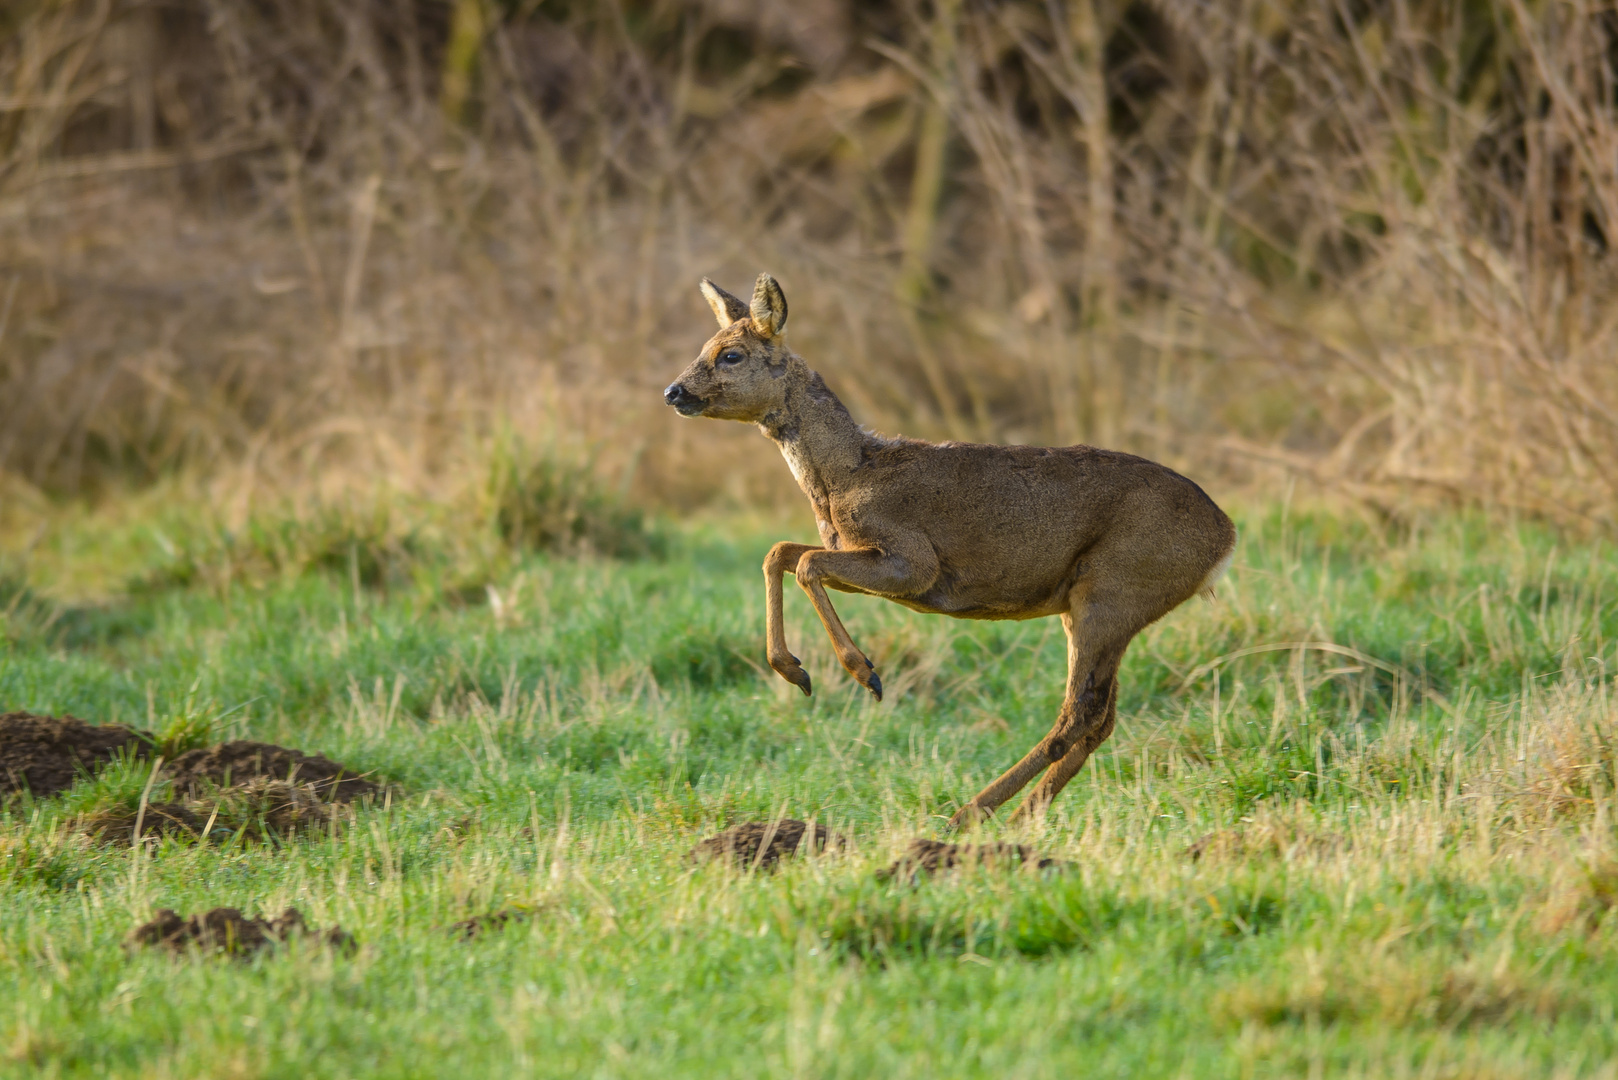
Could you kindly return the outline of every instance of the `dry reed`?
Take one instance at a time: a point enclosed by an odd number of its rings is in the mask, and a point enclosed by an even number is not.
[[[0,471],[33,487],[77,493],[178,472],[208,478],[225,513],[244,518],[268,492],[328,494],[381,483],[427,495],[480,482],[496,430],[590,459],[602,484],[665,507],[791,494],[782,472],[738,428],[678,423],[656,394],[708,331],[693,282],[708,273],[737,288],[768,266],[791,294],[794,343],[873,426],[935,437],[1114,444],[1237,481],[1289,473],[1392,513],[1431,500],[1526,512],[1585,528],[1610,529],[1618,503],[1618,372],[1611,235],[1618,226],[1618,9],[1586,0],[1343,4],[1334,0],[1005,2],[652,0],[576,3],[29,0],[0,17]]]

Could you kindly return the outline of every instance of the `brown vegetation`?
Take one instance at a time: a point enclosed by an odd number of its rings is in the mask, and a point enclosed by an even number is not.
[[[33,486],[71,492],[185,468],[220,480],[225,513],[245,517],[267,491],[331,491],[375,480],[418,491],[466,483],[501,425],[514,425],[530,446],[582,454],[613,489],[669,505],[790,491],[777,464],[737,451],[724,475],[681,466],[740,448],[748,433],[681,426],[658,412],[656,392],[701,323],[690,284],[767,264],[811,312],[793,339],[866,423],[919,436],[1106,445],[1245,474],[1279,468],[1392,511],[1414,498],[1487,504],[1603,528],[1618,504],[1618,381],[1612,237],[1618,225],[1618,32],[1609,7],[1547,0],[1342,5],[1328,0],[1230,5],[1110,0],[1039,3],[666,0],[532,5],[455,2],[25,0],[0,15],[0,466]]]

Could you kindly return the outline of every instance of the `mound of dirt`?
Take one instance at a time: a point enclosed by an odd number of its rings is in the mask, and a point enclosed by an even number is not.
[[[744,823],[701,841],[689,852],[688,859],[693,862],[724,861],[746,868],[757,866],[771,869],[784,857],[795,855],[806,841],[813,850],[824,850],[828,843],[839,849],[846,845],[845,839],[817,823],[811,836],[805,836],[810,827],[804,822],[792,818],[774,822],[754,822]]]
[[[316,785],[258,778],[222,791],[218,806],[221,819],[228,820],[232,828],[246,828],[255,833],[269,830],[284,836],[298,832],[325,829],[334,821],[345,816],[345,810],[336,804],[323,801]]]
[[[510,908],[487,913],[456,922],[446,928],[449,933],[464,940],[471,940],[488,933],[503,930],[509,923],[527,921],[532,915],[533,911],[520,908]]]
[[[1061,861],[1039,855],[1025,845],[1004,843],[954,844],[922,838],[914,839],[901,857],[877,876],[882,879],[899,878],[914,879],[921,875],[958,867],[981,866],[1028,866],[1040,869],[1062,866]]]
[[[142,838],[149,838],[178,834],[200,836],[208,818],[181,804],[170,802],[149,803],[143,819],[137,810],[111,809],[82,817],[77,823],[77,830],[108,844],[133,844],[136,821],[140,824]]]
[[[345,951],[353,951],[353,937],[337,926],[321,932],[309,927],[296,907],[289,907],[277,919],[246,918],[239,909],[219,907],[186,919],[171,909],[162,909],[148,922],[135,929],[128,938],[129,945],[154,946],[181,953],[193,947],[202,951],[245,957],[261,949],[280,944],[295,936],[312,938],[323,944]]]
[[[241,832],[254,841],[327,830],[337,822],[346,823],[354,818],[352,809],[342,804],[323,802],[313,786],[259,777],[240,785],[216,790],[208,797],[178,802],[150,802],[142,821],[137,808],[113,808],[82,816],[75,823],[75,828],[105,844],[133,844],[135,824],[140,821],[142,839],[181,834],[201,839],[206,828],[208,838],[221,842]]]
[[[176,792],[196,796],[205,795],[214,790],[243,785],[252,780],[281,781],[312,788],[325,801],[348,802],[382,792],[379,785],[358,775],[356,771],[322,756],[305,754],[297,750],[251,740],[235,740],[212,747],[189,750],[164,765],[163,777],[174,782]]]
[[[97,771],[121,752],[142,756],[150,754],[152,735],[121,725],[94,725],[71,716],[55,717],[13,711],[0,716],[0,797],[25,790],[40,798],[57,795],[71,787],[80,776]]]

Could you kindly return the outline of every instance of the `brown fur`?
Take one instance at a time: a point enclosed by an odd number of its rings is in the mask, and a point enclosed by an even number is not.
[[[701,288],[722,327],[664,396],[681,414],[754,423],[777,444],[814,510],[822,544],[777,543],[765,560],[768,660],[773,670],[809,694],[810,678],[786,646],[782,615],[782,574],[792,572],[813,603],[846,670],[880,700],[881,682],[870,660],[855,646],[826,595],[826,588],[884,597],[917,611],[980,619],[1025,619],[1059,614],[1068,638],[1068,687],[1060,714],[1045,740],[954,815],[954,825],[977,820],[993,811],[1049,767],[1018,816],[1040,814],[1114,728],[1118,664],[1135,634],[1195,594],[1209,589],[1230,560],[1236,537],[1231,521],[1196,484],[1161,465],[1127,454],[1082,446],[1058,448],[943,443],[883,437],[861,429],[821,378],[783,343],[787,304],[777,282],[761,274],[750,306],[704,279]]]

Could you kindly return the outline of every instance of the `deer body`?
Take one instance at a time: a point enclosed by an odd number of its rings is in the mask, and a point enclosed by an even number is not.
[[[811,680],[785,643],[781,577],[790,571],[809,595],[846,670],[880,700],[882,683],[869,659],[853,643],[826,595],[826,589],[881,596],[917,611],[981,620],[1061,616],[1068,639],[1068,691],[1056,723],[1042,743],[954,815],[954,824],[976,821],[1002,804],[1042,771],[1049,770],[1018,813],[1040,814],[1115,725],[1116,671],[1126,646],[1139,631],[1218,579],[1234,550],[1235,530],[1229,519],[1194,483],[1156,463],[1135,456],[1083,446],[1060,448],[942,443],[880,436],[861,429],[824,381],[783,344],[786,301],[772,277],[761,275],[750,306],[705,280],[701,286],[722,327],[664,398],[683,414],[753,422],[777,444],[815,512],[821,545],[777,543],[765,560],[768,659],[773,670],[809,694]]]

